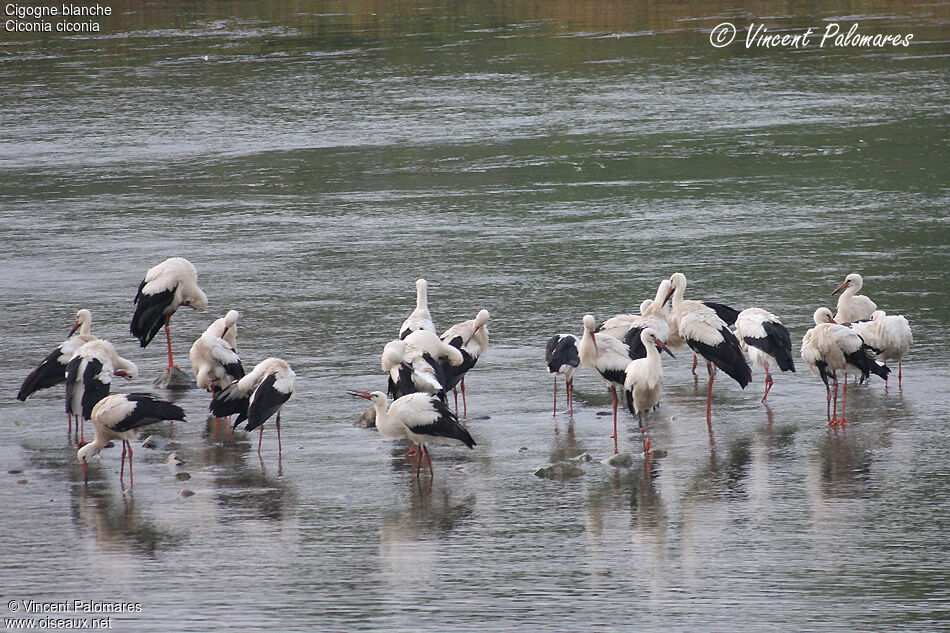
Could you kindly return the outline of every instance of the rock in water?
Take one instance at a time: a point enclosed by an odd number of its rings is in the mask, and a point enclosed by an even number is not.
[[[368,407],[354,423],[354,426],[361,428],[375,428],[376,411],[374,407]]]
[[[588,453],[585,452],[570,459],[570,461],[577,462],[588,462],[592,461],[592,456]]]
[[[618,453],[603,461],[604,464],[618,468],[628,468],[632,466],[633,462],[632,454],[623,452],[625,453]]]
[[[155,387],[176,390],[182,390],[194,388],[196,385],[190,376],[180,369],[176,367],[169,367],[151,384]]]
[[[142,441],[141,446],[148,449],[165,449],[170,443],[169,439],[156,435],[150,435]]]
[[[179,493],[179,496],[183,498],[187,498],[192,496],[195,494],[192,490],[188,489],[181,489]]]
[[[537,469],[534,474],[538,477],[560,481],[566,481],[584,475],[585,471],[570,462],[562,461],[546,467],[542,467]]]
[[[171,452],[166,459],[166,463],[172,466],[176,466],[181,465],[184,463],[182,459],[179,458],[175,452]]]

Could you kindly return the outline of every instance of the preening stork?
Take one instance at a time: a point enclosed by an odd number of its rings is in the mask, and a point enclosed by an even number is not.
[[[455,409],[457,415],[457,394],[456,385],[460,387],[463,399],[463,417],[467,417],[467,407],[465,391],[465,374],[474,367],[481,355],[489,347],[489,334],[487,325],[490,320],[490,313],[484,309],[479,311],[474,319],[468,320],[452,326],[442,334],[441,340],[447,344],[459,350],[464,360],[459,366],[447,365],[443,366],[446,380],[445,387],[452,389],[455,396]]]
[[[127,454],[130,468],[130,488],[134,486],[131,440],[135,439],[138,428],[165,420],[175,420],[182,421],[186,418],[183,409],[173,404],[144,393],[110,395],[99,401],[91,411],[91,418],[95,431],[95,439],[78,450],[77,458],[82,467],[85,479],[89,461],[96,455],[112,440],[121,440],[123,445],[122,460],[120,471],[120,484],[123,480],[125,459]]]
[[[294,392],[295,374],[287,362],[279,358],[271,357],[261,362],[249,373],[214,395],[209,408],[215,417],[222,418],[238,413],[234,428],[246,420],[245,431],[249,432],[260,427],[258,455],[261,451],[263,424],[276,413],[276,426],[280,454],[282,450],[280,431],[280,416],[282,407],[289,399]]]
[[[138,367],[132,362],[119,356],[111,343],[103,339],[97,339],[81,345],[67,365],[66,376],[66,413],[76,415],[80,429],[80,443],[85,443],[83,422],[91,418],[92,410],[95,405],[109,394],[113,376],[120,376],[130,380],[138,376]]]
[[[418,330],[423,330],[435,333],[436,329],[429,312],[427,299],[428,283],[425,279],[421,278],[415,282],[417,292],[416,307],[400,328],[399,333],[399,338],[404,339],[410,334]]]
[[[237,321],[239,317],[238,311],[230,309],[225,316],[214,321],[194,343],[189,352],[190,361],[195,375],[197,387],[209,391],[213,394],[245,376],[245,372],[236,350]]]
[[[420,473],[422,460],[426,461],[432,474],[432,464],[426,446],[428,444],[453,445],[464,445],[471,449],[477,444],[468,431],[458,420],[456,416],[448,407],[444,400],[435,395],[422,393],[413,393],[396,399],[387,409],[387,397],[381,392],[365,392],[351,389],[348,393],[370,400],[376,411],[376,427],[386,438],[395,439],[405,437],[420,446],[421,456],[416,466],[416,476]]]
[[[636,322],[649,314],[662,313],[663,306],[668,296],[668,280],[664,280],[660,285],[655,298],[642,301],[639,308],[640,314],[621,314],[610,318],[600,324],[596,331],[613,337],[619,340],[623,340],[634,322]]]
[[[751,369],[745,359],[738,341],[725,320],[721,318],[715,308],[702,302],[683,299],[686,286],[686,277],[680,273],[675,273],[670,277],[672,298],[671,320],[680,337],[695,353],[706,361],[709,378],[707,393],[707,423],[711,425],[711,406],[712,388],[716,367],[720,368],[744,389],[751,380]]]
[[[839,374],[844,375],[846,381],[848,373],[860,374],[862,380],[866,380],[871,372],[886,380],[889,371],[887,367],[876,362],[872,356],[873,352],[857,332],[843,325],[836,323],[829,309],[822,307],[817,309],[813,315],[815,326],[807,331],[802,341],[801,356],[812,371],[821,378],[826,387],[829,425],[839,425],[845,423],[846,389],[842,401],[842,417],[837,418],[837,398]],[[832,395],[829,380],[834,383],[834,394]],[[832,399],[834,403],[834,412],[832,412]]]
[[[207,308],[207,297],[197,284],[197,273],[195,268],[188,260],[178,257],[170,258],[148,270],[134,298],[135,310],[130,326],[130,333],[140,341],[141,347],[147,347],[161,327],[165,327],[168,349],[168,368],[174,367],[171,346],[169,324],[170,318],[180,306],[188,306],[197,309]]]
[[[643,330],[648,328],[653,330],[657,339],[666,345],[670,335],[670,323],[664,311],[664,307],[670,296],[670,288],[671,284],[669,280],[663,280],[659,285],[656,296],[653,300],[644,303],[641,307],[641,315],[633,320],[630,324],[627,332],[622,338],[623,342],[628,345],[630,358],[635,359],[644,358],[647,353],[640,336]]]
[[[761,402],[765,402],[774,381],[770,372],[770,361],[778,366],[781,371],[795,372],[790,334],[787,329],[776,316],[767,310],[753,307],[740,312],[735,322],[735,333],[743,350],[747,352],[752,363],[764,368],[766,375],[766,388]]]
[[[653,329],[647,328],[640,331],[639,337],[646,356],[631,361],[625,370],[624,394],[627,405],[631,413],[637,417],[645,454],[649,453],[651,441],[644,423],[646,416],[658,405],[662,391],[663,374],[658,350],[662,350],[675,357]]]
[[[395,399],[411,393],[422,392],[434,394],[445,391],[445,378],[442,365],[426,351],[417,345],[407,345],[406,341],[398,339],[388,343],[384,348],[381,360],[381,369],[389,374],[388,385],[388,393]]]
[[[876,310],[871,315],[870,320],[854,322],[850,325],[876,353],[878,358],[886,364],[888,360],[897,360],[899,364],[899,387],[902,381],[902,358],[908,351],[913,342],[912,332],[908,320],[902,315],[887,315],[883,310]]]
[[[593,368],[600,378],[607,386],[612,396],[614,432],[611,438],[617,441],[617,415],[618,401],[617,388],[623,388],[625,377],[624,371],[630,362],[629,351],[627,345],[613,337],[605,334],[595,332],[596,324],[594,317],[588,314],[583,319],[585,332],[578,346],[578,351],[580,362],[584,366]]]
[[[66,379],[66,369],[69,361],[78,350],[86,343],[96,340],[95,336],[91,334],[92,313],[87,309],[82,309],[77,312],[75,323],[66,340],[54,349],[27,377],[22,384],[17,395],[17,400],[24,401],[37,391],[63,383]],[[70,412],[69,419],[71,433],[72,417]]]
[[[870,319],[872,314],[877,308],[876,304],[866,296],[856,294],[863,286],[863,280],[860,274],[850,273],[845,279],[832,293],[832,295],[842,292],[837,303],[837,312],[834,317],[834,323],[843,324],[863,320]]]
[[[578,348],[578,339],[574,335],[561,333],[555,335],[548,340],[546,347],[545,358],[548,370],[554,377],[554,415],[557,415],[557,374],[564,376],[570,415],[573,415],[573,377],[580,364]]]

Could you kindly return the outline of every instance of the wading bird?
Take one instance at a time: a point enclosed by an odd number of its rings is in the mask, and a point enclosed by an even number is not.
[[[711,433],[711,405],[712,389],[716,368],[720,368],[744,389],[751,380],[751,369],[744,357],[738,341],[716,309],[702,302],[683,299],[686,286],[686,277],[680,273],[675,273],[670,277],[672,298],[671,320],[680,337],[695,353],[706,361],[709,378],[707,392],[707,404],[706,411],[707,421]]]
[[[92,410],[91,417],[95,431],[95,439],[78,450],[77,457],[82,466],[84,477],[88,483],[87,470],[89,460],[100,452],[110,441],[121,440],[123,445],[120,484],[123,480],[125,459],[128,454],[130,474],[130,488],[134,487],[131,439],[135,439],[138,428],[165,420],[175,420],[182,421],[186,418],[183,409],[173,404],[144,393],[110,395],[100,400]]]
[[[819,307],[813,315],[815,326],[807,331],[802,342],[801,357],[813,372],[821,378],[826,387],[829,425],[838,425],[846,423],[845,416],[847,373],[859,374],[864,381],[871,372],[886,380],[889,369],[873,360],[873,352],[857,332],[845,326],[836,323],[827,307]],[[837,419],[837,398],[839,374],[844,376],[845,382],[841,417]],[[829,380],[834,383],[834,392],[832,396]],[[832,412],[832,400],[835,404]]]
[[[445,378],[442,365],[426,351],[415,345],[407,345],[405,340],[398,339],[388,343],[384,348],[381,360],[381,369],[389,374],[388,385],[388,393],[394,399],[411,393],[422,392],[434,394],[445,391]]]
[[[899,387],[902,381],[902,358],[908,352],[913,340],[912,332],[908,320],[902,315],[888,315],[883,311],[877,310],[872,313],[870,320],[855,322],[850,325],[865,341],[872,348],[876,351],[877,357],[886,364],[888,360],[897,360],[899,364]]]
[[[247,420],[245,431],[249,432],[260,427],[258,453],[260,455],[264,423],[275,414],[279,449],[281,454],[280,416],[282,407],[289,399],[294,392],[295,374],[287,362],[279,358],[271,357],[259,363],[252,371],[219,392],[212,399],[210,409],[215,417],[223,418],[233,414],[239,414],[233,425],[234,429],[242,422]]]
[[[455,414],[450,411],[445,401],[436,395],[421,393],[410,394],[397,399],[387,408],[387,397],[381,392],[369,392],[350,390],[348,393],[370,400],[376,411],[376,427],[385,438],[396,439],[404,437],[420,446],[420,459],[416,466],[416,477],[420,473],[422,461],[426,460],[431,474],[433,474],[431,459],[426,448],[426,444],[455,445],[464,445],[471,449],[477,445],[466,428],[460,424]]]
[[[614,337],[604,334],[595,332],[596,323],[594,317],[588,314],[583,319],[585,332],[578,346],[578,351],[580,362],[584,366],[593,368],[600,378],[607,386],[612,396],[612,401],[614,432],[611,438],[617,441],[617,415],[618,401],[617,388],[623,388],[625,378],[624,371],[630,362],[628,346]]]
[[[739,313],[735,323],[735,332],[742,348],[747,352],[752,363],[765,369],[766,374],[765,383],[765,392],[761,401],[764,403],[774,382],[770,372],[770,361],[778,366],[781,371],[795,372],[790,334],[788,330],[775,315],[761,308],[748,308]]]
[[[554,377],[554,415],[557,415],[557,374],[563,375],[564,377],[570,415],[573,415],[573,377],[580,364],[578,348],[578,339],[574,335],[561,333],[554,336],[549,339],[546,346],[545,358],[548,370]]]
[[[664,307],[670,296],[669,290],[671,285],[670,280],[663,280],[659,285],[656,296],[645,308],[641,305],[641,315],[632,321],[627,332],[622,338],[623,342],[628,345],[630,358],[635,359],[644,358],[647,352],[642,343],[640,335],[643,330],[649,328],[653,330],[657,338],[665,345],[670,337],[670,323],[664,311]]]
[[[66,413],[76,416],[80,430],[80,444],[84,443],[84,421],[90,419],[92,410],[97,403],[109,394],[113,375],[131,380],[138,376],[138,367],[132,362],[119,356],[111,343],[103,339],[96,339],[81,346],[67,364],[66,377]]]
[[[130,333],[140,341],[141,347],[146,347],[164,324],[168,349],[168,368],[174,367],[170,337],[169,322],[171,317],[180,306],[187,306],[197,309],[207,308],[207,297],[197,284],[197,273],[195,268],[187,259],[175,257],[166,260],[147,271],[134,299],[135,310],[130,326]]]
[[[455,396],[455,409],[457,414],[457,395],[456,384],[461,389],[463,400],[463,417],[467,417],[467,407],[465,391],[465,374],[474,367],[480,356],[489,347],[489,334],[487,325],[490,320],[490,313],[484,309],[479,311],[474,319],[462,322],[451,327],[442,334],[441,340],[449,345],[458,349],[463,357],[463,362],[457,366],[447,365],[443,367],[446,380],[445,389],[451,388]]]
[[[675,357],[669,349],[659,338],[656,332],[649,327],[640,331],[640,339],[645,351],[645,356],[631,361],[625,369],[624,393],[628,408],[638,421],[645,454],[649,453],[651,441],[644,422],[648,414],[658,405],[662,392],[663,373],[658,350],[662,350]]]
[[[425,279],[421,278],[415,282],[417,292],[416,307],[400,328],[399,338],[404,339],[410,334],[418,330],[423,330],[435,333],[436,329],[431,317],[428,307],[427,298],[428,283]]]
[[[850,273],[845,279],[832,293],[832,295],[842,292],[837,303],[837,312],[834,317],[834,323],[843,324],[871,318],[871,314],[877,309],[876,304],[866,296],[856,294],[863,286],[863,280],[860,274]]]
[[[215,393],[226,387],[234,381],[244,377],[245,373],[236,349],[237,320],[240,314],[235,310],[230,310],[225,316],[214,321],[194,343],[189,352],[190,361],[195,375],[197,387]]]

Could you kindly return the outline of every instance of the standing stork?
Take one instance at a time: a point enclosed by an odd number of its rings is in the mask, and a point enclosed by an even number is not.
[[[179,307],[188,306],[197,309],[207,308],[207,297],[197,284],[197,273],[195,268],[188,260],[178,257],[172,257],[148,270],[134,298],[135,310],[130,326],[130,333],[140,341],[141,347],[146,347],[164,324],[168,349],[168,369],[174,367],[170,337],[169,320]]]
[[[727,322],[718,315],[716,309],[702,302],[683,299],[686,286],[686,277],[680,273],[675,273],[670,277],[671,284],[672,302],[671,319],[679,335],[694,352],[706,361],[709,378],[707,392],[706,418],[711,433],[711,407],[712,389],[716,368],[720,368],[744,389],[751,380],[751,369],[744,357],[738,341],[733,333],[729,330]]]
[[[813,315],[815,326],[807,331],[802,341],[801,356],[812,371],[821,378],[826,387],[827,404],[829,425],[845,424],[846,389],[842,399],[842,414],[839,420],[837,412],[838,375],[842,373],[847,381],[847,373],[859,373],[862,380],[867,379],[871,372],[886,380],[890,369],[876,362],[872,356],[873,352],[857,332],[843,325],[836,323],[827,307],[819,307]],[[834,394],[832,395],[829,380],[834,383]],[[834,414],[832,410],[832,398],[834,402]]]
[[[662,314],[662,310],[668,295],[668,280],[664,280],[660,285],[655,298],[642,301],[639,308],[640,314],[620,314],[606,320],[597,328],[597,332],[609,335],[623,341],[633,323],[650,313],[658,312]]]
[[[445,377],[442,365],[426,351],[417,345],[407,345],[405,340],[398,339],[388,343],[384,348],[381,360],[381,369],[389,374],[387,391],[393,399],[415,392],[437,393],[445,391]]]
[[[644,358],[647,353],[640,336],[643,330],[649,328],[653,330],[657,338],[665,345],[670,337],[670,322],[663,310],[670,295],[669,291],[671,284],[669,280],[665,279],[659,284],[656,296],[653,300],[646,302],[641,307],[641,315],[632,321],[627,332],[621,339],[629,346],[629,354],[632,359]]]
[[[90,419],[93,407],[101,400],[109,394],[112,376],[120,376],[130,380],[138,376],[138,369],[135,364],[119,356],[111,343],[103,339],[97,339],[81,345],[67,365],[66,376],[66,413],[76,416],[80,430],[80,444],[84,444],[84,421]]]
[[[400,397],[387,408],[387,397],[381,392],[366,392],[351,389],[348,393],[370,400],[376,409],[376,426],[384,436],[394,439],[404,436],[420,446],[421,456],[416,468],[416,477],[420,474],[422,459],[426,460],[429,467],[430,475],[433,474],[431,459],[426,448],[426,444],[455,445],[464,445],[471,449],[477,444],[468,431],[458,420],[456,415],[450,411],[445,401],[436,395],[421,393],[415,393]]]
[[[578,348],[578,339],[573,334],[555,334],[547,341],[545,356],[548,372],[554,376],[554,415],[557,415],[557,374],[564,376],[570,415],[573,416],[573,377],[580,364]]]
[[[230,309],[225,316],[214,321],[193,344],[189,352],[190,361],[195,375],[197,387],[209,391],[213,394],[245,376],[245,371],[236,350],[237,321],[239,317],[238,311]]]
[[[66,372],[69,361],[78,350],[85,344],[98,339],[91,333],[92,313],[87,309],[80,309],[77,313],[75,323],[66,340],[54,349],[27,377],[22,384],[17,395],[17,400],[24,401],[37,391],[63,383],[66,379]],[[68,411],[69,433],[72,434],[72,413]]]
[[[658,350],[662,350],[675,357],[653,329],[647,328],[640,332],[640,340],[645,352],[645,356],[631,361],[625,371],[624,393],[627,405],[631,413],[637,417],[645,454],[649,453],[651,443],[648,431],[644,425],[644,418],[658,405],[662,390],[663,373]]]
[[[872,318],[871,315],[877,308],[876,304],[866,296],[856,294],[863,286],[863,280],[860,274],[850,273],[845,279],[832,293],[832,295],[842,292],[837,303],[837,312],[834,317],[834,323],[839,324],[849,323]]]
[[[260,455],[264,423],[275,414],[279,449],[279,455],[282,451],[280,431],[280,415],[282,406],[289,400],[294,390],[295,374],[287,362],[279,358],[271,357],[261,362],[249,373],[213,396],[210,408],[215,417],[221,418],[238,413],[233,429],[246,420],[245,432],[249,432],[260,427],[258,453]]]
[[[399,338],[404,339],[410,334],[418,330],[423,330],[435,333],[436,329],[431,317],[428,307],[427,299],[428,283],[424,278],[419,278],[415,283],[417,292],[416,307],[400,328]]]
[[[781,371],[795,372],[790,334],[788,330],[774,314],[763,309],[752,307],[740,312],[735,322],[735,333],[743,350],[747,352],[752,363],[764,368],[766,375],[766,388],[761,402],[765,402],[768,394],[774,382],[770,373],[770,361],[777,365]]]
[[[487,325],[490,320],[490,313],[484,309],[479,311],[474,319],[462,322],[451,327],[442,334],[441,340],[460,351],[463,357],[463,362],[457,366],[445,366],[446,389],[451,388],[455,396],[455,409],[457,415],[457,395],[456,384],[460,387],[463,399],[463,417],[467,417],[467,407],[465,391],[465,374],[474,367],[480,356],[489,347],[489,334]]]
[[[87,468],[90,459],[96,455],[112,440],[121,440],[123,445],[122,464],[120,471],[120,484],[123,480],[125,459],[127,453],[130,469],[130,488],[134,487],[131,439],[135,439],[138,428],[165,420],[183,421],[186,417],[182,408],[166,401],[156,399],[149,394],[140,393],[110,395],[99,401],[91,411],[91,418],[95,431],[95,439],[78,450],[77,457],[87,483]]]
[[[908,351],[913,341],[912,331],[906,318],[902,315],[887,315],[883,310],[877,310],[872,313],[870,321],[859,321],[851,324],[852,329],[859,333],[868,345],[876,351],[878,358],[886,364],[888,360],[897,360],[899,364],[899,386],[901,386],[902,376],[902,358]]]
[[[612,396],[614,433],[610,438],[615,440],[615,448],[618,438],[617,429],[618,387],[622,388],[625,381],[624,371],[630,362],[628,346],[615,338],[605,334],[595,332],[596,323],[594,317],[588,314],[583,319],[585,332],[578,346],[579,359],[582,365],[593,368],[601,379],[607,386]]]

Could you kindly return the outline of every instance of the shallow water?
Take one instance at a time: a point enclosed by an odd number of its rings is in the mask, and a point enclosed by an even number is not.
[[[5,600],[130,600],[142,611],[113,617],[118,630],[456,630],[935,630],[948,618],[950,472],[946,349],[948,345],[947,12],[945,6],[849,2],[812,13],[779,2],[754,5],[773,30],[857,21],[869,31],[915,33],[914,46],[897,50],[714,50],[707,30],[728,18],[745,25],[754,13],[693,3],[638,8],[608,2],[500,7],[493,3],[245,3],[151,4],[117,12],[98,36],[72,39],[8,34],[0,44],[0,275],[2,326],[0,485],[0,585]],[[553,417],[543,343],[557,331],[579,332],[585,312],[601,318],[632,310],[676,269],[690,278],[689,296],[771,309],[790,327],[797,348],[815,310],[849,271],[862,272],[867,292],[887,311],[908,316],[916,336],[901,388],[876,382],[849,390],[849,426],[828,430],[822,384],[800,364],[796,375],[780,375],[764,408],[760,372],[744,392],[722,374],[715,384],[712,437],[705,423],[705,381],[692,379],[687,352],[666,359],[664,404],[649,422],[655,445],[669,456],[619,470],[598,463],[613,453],[608,395],[590,371],[578,375],[575,415]],[[186,367],[188,346],[215,317],[240,309],[238,346],[247,366],[276,354],[297,371],[297,390],[283,414],[281,457],[268,424],[260,459],[253,437],[205,422],[207,395],[195,389],[179,396],[189,421],[148,430],[172,440],[168,449],[135,448],[135,494],[118,485],[119,449],[106,450],[84,486],[55,388],[19,404],[13,397],[24,376],[65,336],[79,307],[93,310],[93,329],[139,365],[142,376],[113,390],[146,390],[165,362],[160,340],[143,351],[127,333],[135,289],[147,268],[174,254],[190,258],[211,301],[207,311],[180,310],[171,323],[176,356]],[[418,484],[400,447],[351,425],[366,403],[344,395],[347,388],[383,389],[378,354],[414,306],[413,280],[430,279],[430,307],[440,329],[490,309],[492,346],[466,381],[474,450],[433,448],[435,477]],[[533,477],[536,467],[585,452],[594,457],[578,480],[558,484]],[[620,450],[639,453],[636,422],[622,414]],[[178,469],[163,463],[172,449],[185,461]]]

